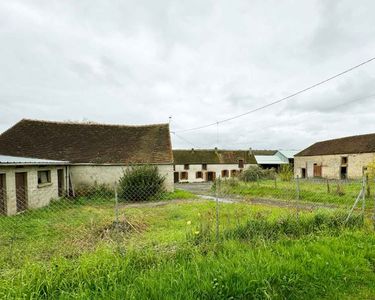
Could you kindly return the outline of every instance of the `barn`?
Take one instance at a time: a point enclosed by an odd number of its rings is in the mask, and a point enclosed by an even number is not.
[[[294,158],[294,168],[295,176],[302,178],[320,177],[336,179],[357,179],[362,177],[368,165],[375,160],[375,134],[365,134],[334,139],[318,142],[296,154]]]
[[[67,122],[59,122],[23,119],[0,135],[0,155],[23,157],[30,157],[38,159],[69,162],[69,184],[75,187],[83,185],[105,184],[110,186],[115,184],[129,166],[136,165],[153,165],[157,166],[160,174],[165,177],[165,186],[168,191],[173,190],[173,156],[169,128],[169,124],[142,125],[138,126]]]

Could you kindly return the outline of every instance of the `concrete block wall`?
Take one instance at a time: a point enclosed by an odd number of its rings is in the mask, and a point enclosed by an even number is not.
[[[6,176],[5,182],[6,190],[6,205],[7,215],[13,215],[17,213],[16,200],[16,173],[21,172],[26,172],[26,183],[27,207],[31,209],[38,208],[48,205],[52,199],[58,199],[58,190],[57,171],[58,167],[54,166],[49,166],[41,168],[37,166],[30,166],[19,168],[14,167],[16,166],[2,166],[0,169],[0,173]],[[51,183],[42,185],[38,185],[38,172],[43,170],[51,170]]]

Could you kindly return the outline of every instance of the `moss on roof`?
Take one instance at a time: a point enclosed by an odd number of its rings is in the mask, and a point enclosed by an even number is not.
[[[203,150],[191,149],[189,150],[173,150],[174,162],[176,164],[201,164],[205,163],[210,164],[237,164],[240,159],[244,160],[244,164],[256,164],[255,157],[247,150],[223,150],[207,149]]]
[[[367,134],[361,135],[352,136],[329,140],[318,142],[298,153],[294,156],[306,156],[325,155],[344,154],[367,153],[371,153],[375,152],[375,134]]]
[[[107,163],[121,164],[144,163],[156,164],[173,163],[173,158],[169,129],[169,124],[164,124],[137,126],[111,125],[97,124],[75,123],[28,120],[24,119],[0,135],[0,154],[7,155],[69,161],[73,163],[96,163],[100,164]]]

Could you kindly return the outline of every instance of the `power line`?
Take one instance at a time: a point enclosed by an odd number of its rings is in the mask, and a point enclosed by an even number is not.
[[[199,148],[200,147],[196,147],[195,144],[188,140],[175,133],[174,131],[171,131],[172,134],[185,142],[191,145],[195,148]]]
[[[337,105],[332,106],[327,108],[331,110],[339,107],[345,105],[350,104],[375,97],[375,93],[372,93],[372,94],[358,98],[341,103]],[[175,135],[182,140],[194,146],[194,144],[188,140],[179,135],[178,135],[173,131],[170,132]],[[236,145],[248,145],[248,146],[252,143],[248,142],[232,142],[229,144]],[[209,149],[211,145],[212,148],[212,144],[205,144],[194,148],[202,148],[208,147]],[[216,139],[217,147],[219,146],[218,143],[218,128],[217,126],[216,135]],[[218,122],[214,123],[218,126]]]
[[[375,57],[373,57],[361,63],[347,69],[339,73],[321,81],[291,94],[287,96],[270,103],[254,109],[241,114],[236,115],[232,117],[215,122],[200,126],[176,131],[174,132],[184,132],[198,130],[216,125],[222,123],[230,121],[261,110],[287,100],[303,93],[330,81],[356,69],[375,60]]]

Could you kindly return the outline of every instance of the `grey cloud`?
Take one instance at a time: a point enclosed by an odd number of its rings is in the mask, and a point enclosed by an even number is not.
[[[373,55],[375,47],[374,39],[375,21],[372,15],[375,5],[369,0],[360,5],[347,0],[328,5],[326,1],[218,1],[175,1],[171,0],[151,1],[119,0],[103,2],[90,0],[74,1],[14,0],[0,3],[0,38],[4,47],[0,47],[0,133],[23,117],[59,120],[89,120],[98,122],[136,124],[166,122],[172,116],[172,130],[199,126],[251,110],[320,80]],[[374,78],[375,62],[340,79],[290,101],[219,126],[219,145],[228,148],[301,148],[318,139],[374,131],[370,113],[375,110],[373,98],[336,107],[342,103],[374,93]],[[180,135],[205,148],[216,145],[216,127]],[[191,147],[188,143],[173,136],[174,147]]]

